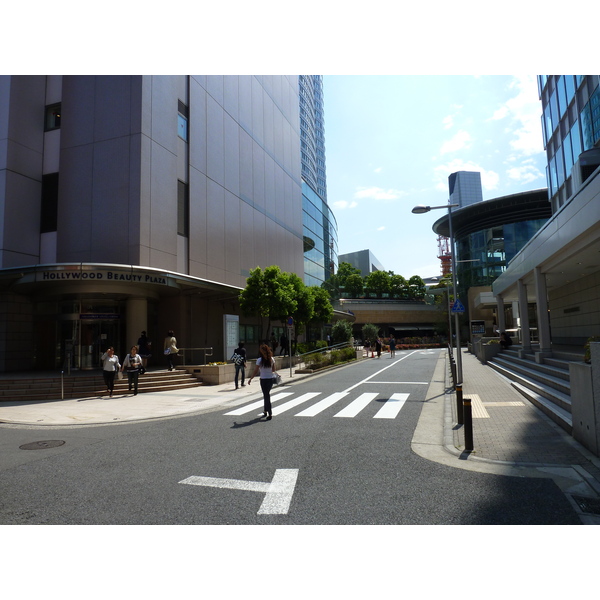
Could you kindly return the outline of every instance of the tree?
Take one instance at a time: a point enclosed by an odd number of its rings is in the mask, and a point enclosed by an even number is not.
[[[317,286],[312,286],[308,288],[313,297],[313,320],[322,323],[328,323],[331,321],[333,314],[333,307],[330,300],[329,295],[326,290]]]
[[[406,299],[408,296],[408,284],[405,278],[401,275],[396,274],[390,271],[390,292],[392,297],[400,299]]]
[[[362,326],[363,343],[368,340],[373,344],[375,340],[378,336],[378,330],[376,326],[372,324],[368,323]]]
[[[272,320],[284,320],[295,312],[298,305],[295,288],[289,278],[289,274],[283,273],[278,266],[271,266],[262,271],[259,266],[250,271],[250,275],[247,279],[246,286],[239,294],[240,309],[247,316],[255,315],[268,319],[267,331],[263,339],[268,339]]]
[[[332,276],[322,284],[322,288],[326,290],[329,293],[331,300],[338,300],[343,292],[346,291],[346,287],[348,278],[354,275],[358,275],[362,280],[361,270],[346,262],[343,262],[339,264],[337,273]]]
[[[420,300],[424,298],[426,293],[426,286],[422,278],[418,275],[414,275],[409,279],[408,283],[410,291],[411,297],[414,299]]]
[[[306,286],[302,280],[295,273],[286,273],[289,282],[293,287],[297,306],[295,310],[287,315],[293,317],[297,334],[304,330],[305,325],[313,319],[315,312],[314,308],[315,302],[315,298],[310,288]]]
[[[365,279],[365,287],[370,291],[376,294],[378,298],[381,298],[383,294],[389,292],[390,286],[390,277],[387,271],[373,271]]]
[[[337,343],[348,342],[352,336],[352,326],[348,321],[340,320],[335,322],[332,328],[332,338],[333,342]]]
[[[348,276],[346,280],[345,286],[345,290],[347,294],[350,298],[357,298],[362,296],[364,288],[364,280],[360,274],[353,274]]]

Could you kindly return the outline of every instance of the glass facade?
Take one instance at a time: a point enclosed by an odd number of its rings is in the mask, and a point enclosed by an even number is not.
[[[538,87],[543,108],[542,125],[544,144],[547,156],[548,166],[547,176],[548,182],[548,193],[554,213],[567,201],[572,192],[571,173],[574,165],[582,152],[594,148],[600,141],[600,97],[599,76],[595,75],[539,75],[538,80]]]
[[[308,184],[303,182],[302,186],[303,192],[303,224],[304,246],[304,283],[309,286],[315,285],[319,286],[337,270],[338,241],[337,236],[337,225],[334,215],[328,206]]]
[[[319,286],[333,274],[337,268],[337,225],[334,216],[327,203],[324,130],[323,84],[321,75],[299,75],[299,82],[301,149],[303,204],[304,268],[304,284]]]
[[[465,290],[473,286],[491,286],[495,279],[505,270],[508,263],[525,245],[546,222],[546,218],[499,225],[458,237],[456,244],[457,262],[457,277],[460,289]]]

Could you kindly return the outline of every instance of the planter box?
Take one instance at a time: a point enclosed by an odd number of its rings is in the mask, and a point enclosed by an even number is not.
[[[187,365],[183,367],[178,367],[180,370],[183,369],[197,378],[205,385],[217,385],[234,381],[235,377],[235,366],[232,362],[231,364],[221,365]],[[247,362],[246,372],[247,374],[249,366]]]

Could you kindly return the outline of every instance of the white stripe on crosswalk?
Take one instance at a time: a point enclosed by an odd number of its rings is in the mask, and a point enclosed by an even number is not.
[[[279,406],[275,409],[273,409],[273,415],[278,415],[297,406],[302,403],[307,401],[321,394],[321,392],[310,392],[312,393],[307,393],[293,400],[289,401],[284,404]]]
[[[406,400],[410,395],[407,393],[394,393],[390,398],[381,408],[376,414],[373,418],[385,418],[392,419],[396,417],[403,406]]]
[[[347,392],[339,392],[331,395],[325,398],[319,402],[305,410],[295,415],[296,416],[300,416],[311,417],[316,415],[331,406],[344,397],[349,393]]]
[[[226,413],[226,415],[240,415],[244,414],[264,408],[264,403],[262,399],[261,400]],[[289,396],[293,394],[293,392],[288,392],[284,393],[280,393],[271,397],[271,402],[272,404]]]
[[[354,417],[372,401],[379,393],[363,393],[356,399],[340,412],[334,415],[336,417]]]

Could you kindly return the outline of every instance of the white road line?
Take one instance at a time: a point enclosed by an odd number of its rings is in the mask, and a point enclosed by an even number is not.
[[[368,382],[373,378],[384,371],[394,366],[398,363],[407,358],[413,354],[420,351],[416,350],[406,355],[387,366],[374,373],[365,379],[355,384],[346,390],[344,391],[349,392],[360,385]]]
[[[349,393],[347,392],[337,392],[325,398],[319,402],[294,416],[299,416],[312,417],[326,409],[344,397]]]
[[[195,476],[188,477],[178,483],[183,484],[259,492],[265,493],[265,497],[257,514],[288,514],[298,475],[298,469],[276,469],[272,482],[268,483],[218,478]]]
[[[298,405],[311,399],[321,394],[321,392],[310,392],[312,393],[307,393],[297,398],[277,407],[276,409],[273,409],[273,414],[278,415],[297,406]]]
[[[338,417],[354,417],[370,403],[379,393],[363,393],[341,411],[333,416]]]
[[[410,395],[407,393],[394,393],[390,398],[381,408],[373,418],[385,418],[392,419],[396,417],[403,406],[406,400]]]
[[[404,385],[427,385],[431,384],[428,382],[404,381],[368,381],[364,383],[375,384],[383,384]]]
[[[260,400],[229,412],[225,413],[225,415],[241,415],[264,408],[264,403],[262,399]],[[271,397],[271,402],[273,403],[293,394],[293,392],[288,392],[284,393],[280,393],[276,395]]]

